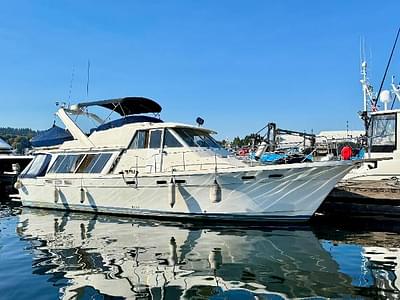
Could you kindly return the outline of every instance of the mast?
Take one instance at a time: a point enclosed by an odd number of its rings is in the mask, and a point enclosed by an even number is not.
[[[363,112],[367,112],[368,110],[368,91],[369,87],[367,77],[367,62],[365,61],[363,61],[361,65],[361,72],[362,78],[360,81],[362,85],[363,95]]]
[[[367,62],[364,60],[362,60],[361,65],[361,72],[362,78],[360,81],[362,86],[363,96],[363,109],[359,114],[364,123],[365,135],[366,139],[368,136],[368,131],[370,119],[369,112],[375,110],[375,106],[373,105],[374,101],[373,87],[372,87],[369,83],[367,75]]]

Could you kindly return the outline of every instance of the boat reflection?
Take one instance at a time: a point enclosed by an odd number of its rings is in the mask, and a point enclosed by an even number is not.
[[[198,226],[186,226],[157,221],[73,213],[67,214],[63,212],[23,209],[17,231],[20,236],[31,243],[32,247],[34,273],[54,276],[51,281],[60,286],[60,298],[71,299],[101,296],[119,297],[133,299],[223,299],[233,297],[237,299],[259,299],[272,298],[277,299],[299,297],[333,297],[354,296],[353,278],[341,270],[340,266],[332,257],[332,252],[327,251],[309,228],[297,229],[276,229],[206,228]]]

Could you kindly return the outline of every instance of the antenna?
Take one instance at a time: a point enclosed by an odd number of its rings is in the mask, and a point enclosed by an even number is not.
[[[67,102],[68,100],[68,107],[70,104],[71,95],[72,91],[74,77],[75,67],[73,64],[71,78],[69,89],[68,98]]]
[[[365,43],[366,45],[365,38],[362,36],[360,36],[360,62],[361,72],[363,71],[362,68],[363,63],[366,62],[367,58],[366,60],[365,47]]]
[[[86,91],[86,95],[88,99],[89,91],[90,75],[90,61],[88,58],[87,73],[87,80]]]
[[[400,27],[399,27],[397,32],[395,40],[392,48],[391,53],[389,57],[388,63],[387,63],[383,78],[382,79],[379,90],[378,91],[377,98],[374,100],[373,105],[376,106],[378,99],[382,90],[383,85],[387,74],[388,69],[390,65],[393,54],[397,43],[400,32]]]

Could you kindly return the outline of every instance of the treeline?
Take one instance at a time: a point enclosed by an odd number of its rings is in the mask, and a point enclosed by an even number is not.
[[[231,143],[230,144],[231,147],[234,148],[240,148],[244,146],[248,146],[252,145],[254,137],[252,136],[254,135],[247,135],[243,138],[238,137],[240,136],[235,137]]]
[[[24,149],[32,147],[31,146],[30,140],[33,136],[37,135],[38,131],[33,130],[29,128],[18,128],[4,127],[0,127],[0,138],[2,139],[9,144],[15,149],[16,149],[17,153],[23,154],[24,150]]]

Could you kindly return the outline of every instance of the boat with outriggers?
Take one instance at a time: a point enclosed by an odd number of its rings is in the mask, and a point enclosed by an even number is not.
[[[161,106],[153,100],[142,97],[127,97],[95,101],[59,107],[57,114],[73,138],[58,145],[48,145],[34,149],[34,159],[21,174],[16,184],[23,206],[129,215],[176,218],[207,219],[232,221],[307,221],[314,213],[333,188],[358,163],[351,161],[334,161],[299,163],[287,165],[249,165],[229,153],[211,136],[214,132],[201,126],[164,122],[160,118]],[[97,122],[98,126],[87,135],[73,119],[77,116],[85,116]],[[100,107],[119,115],[118,119],[106,122],[91,110]]]

